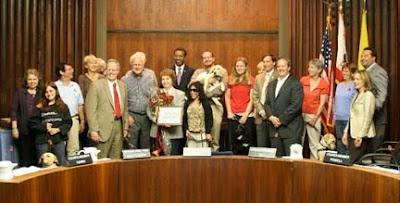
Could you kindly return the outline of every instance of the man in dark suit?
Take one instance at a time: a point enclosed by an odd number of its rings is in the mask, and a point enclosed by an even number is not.
[[[375,152],[380,146],[384,139],[385,135],[385,130],[387,122],[387,111],[386,104],[388,84],[389,82],[388,75],[385,69],[384,69],[376,63],[377,51],[371,47],[367,47],[363,49],[361,57],[361,62],[364,67],[371,77],[373,85],[373,89],[372,91],[375,97],[376,101],[376,107],[374,116],[374,120],[376,135],[371,142],[371,146],[368,152]]]
[[[269,83],[267,89],[267,95],[264,107],[269,121],[268,124],[269,134],[271,138],[271,143],[272,147],[277,148],[277,156],[290,156],[290,146],[296,143],[300,144],[304,126],[301,109],[303,100],[303,89],[300,81],[290,75],[291,64],[289,59],[281,58],[277,62],[277,79]]]
[[[174,58],[173,56],[174,62],[174,66],[170,68],[175,71],[176,77],[176,81],[174,85],[175,88],[180,90],[186,93],[188,86],[189,83],[194,71],[194,69],[186,65],[185,62],[187,51],[183,48],[178,48],[174,50]]]
[[[117,79],[120,69],[120,65],[118,61],[114,59],[109,59],[107,63],[106,74],[106,78],[101,79],[91,84],[86,99],[86,112],[89,128],[89,136],[94,143],[96,148],[100,150],[99,158],[106,158],[119,159],[121,155],[123,137],[128,137],[128,124],[127,91],[125,83]]]

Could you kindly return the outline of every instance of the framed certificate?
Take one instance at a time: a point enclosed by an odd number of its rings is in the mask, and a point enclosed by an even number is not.
[[[166,125],[177,126],[182,125],[183,109],[183,107],[159,107],[157,122],[158,125]]]

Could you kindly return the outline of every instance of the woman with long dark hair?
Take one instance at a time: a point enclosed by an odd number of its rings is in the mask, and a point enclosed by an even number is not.
[[[189,86],[187,94],[187,100],[184,106],[183,126],[186,130],[187,142],[188,147],[209,147],[209,142],[212,141],[211,130],[213,123],[213,119],[212,110],[210,106],[209,102],[204,93],[203,86],[200,82],[195,82]]]
[[[65,103],[62,100],[58,92],[58,89],[54,82],[46,83],[42,96],[39,101],[36,107],[35,113],[31,118],[29,122],[29,126],[35,134],[35,143],[38,157],[40,157],[43,153],[48,152],[54,153],[57,157],[61,165],[66,165],[65,152],[65,142],[68,138],[67,133],[70,129],[72,125],[72,122],[69,110]]]

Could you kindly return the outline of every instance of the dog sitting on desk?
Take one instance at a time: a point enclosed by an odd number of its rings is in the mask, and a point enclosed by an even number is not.
[[[48,152],[42,154],[39,160],[39,166],[41,166],[43,168],[47,168],[52,167],[60,165],[59,164],[58,158],[52,153]]]
[[[321,138],[320,142],[317,147],[318,153],[318,159],[321,161],[323,161],[326,153],[327,151],[331,150],[331,151],[336,149],[336,138],[333,134],[329,133],[327,133]]]

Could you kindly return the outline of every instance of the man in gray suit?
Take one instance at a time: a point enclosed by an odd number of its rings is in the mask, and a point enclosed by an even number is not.
[[[361,62],[362,64],[370,75],[372,80],[373,85],[373,89],[372,91],[375,96],[376,102],[376,107],[374,117],[374,122],[376,130],[376,136],[372,140],[369,152],[375,152],[380,146],[384,139],[385,135],[385,130],[387,122],[387,111],[386,104],[388,84],[389,82],[388,75],[385,69],[384,69],[376,63],[377,53],[375,49],[371,47],[367,47],[363,49],[361,57]]]
[[[271,143],[272,147],[277,148],[277,156],[290,156],[290,146],[295,143],[300,144],[304,126],[301,108],[303,100],[303,88],[301,82],[290,75],[291,63],[289,59],[281,58],[277,62],[277,79],[269,83],[267,89],[267,97],[264,106],[268,120],[269,135],[271,139]]]

